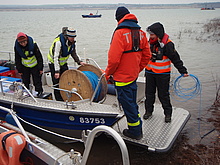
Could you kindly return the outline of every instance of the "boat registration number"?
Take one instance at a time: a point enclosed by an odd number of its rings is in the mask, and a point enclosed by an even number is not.
[[[80,123],[87,123],[85,124],[89,123],[93,124],[91,123],[100,124],[105,124],[105,119],[103,118],[92,118],[80,117]]]

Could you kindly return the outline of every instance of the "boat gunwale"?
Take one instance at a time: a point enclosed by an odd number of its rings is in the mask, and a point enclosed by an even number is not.
[[[91,110],[91,112],[79,110],[71,109],[60,109],[53,107],[51,108],[45,107],[34,105],[30,105],[26,103],[18,102],[13,102],[14,106],[17,106],[23,108],[23,107],[28,108],[39,111],[46,111],[53,112],[57,112],[65,114],[76,115],[81,115],[83,114],[84,116],[86,112],[86,116],[98,116],[96,115],[100,116],[113,117],[118,116],[119,118],[124,115],[122,112],[116,113],[98,112],[100,113],[96,112],[92,112]],[[4,103],[10,105],[12,101],[11,101],[0,99],[0,103]]]

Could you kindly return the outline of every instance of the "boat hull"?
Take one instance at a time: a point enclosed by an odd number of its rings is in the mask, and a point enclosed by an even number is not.
[[[201,10],[215,10],[215,8],[201,8]]]
[[[99,125],[103,125],[110,126],[114,125],[122,116],[117,114],[97,113],[88,113],[71,110],[58,110],[51,108],[46,107],[42,107],[18,103],[14,103],[13,109],[19,117],[25,121],[53,132],[66,136],[77,138],[81,138],[83,130],[91,130],[95,127]],[[38,137],[43,131],[38,129],[34,129],[32,125],[25,123],[21,121],[27,131],[32,132],[39,132]],[[13,119],[3,111],[0,110],[0,118],[5,120],[13,125]],[[11,107],[12,102],[0,100],[0,105],[7,108]],[[66,140],[59,137],[54,141],[61,141]],[[50,139],[49,135],[54,135],[50,133],[46,136],[42,135]]]
[[[99,18],[103,15],[99,14],[101,15],[82,15],[83,18]]]

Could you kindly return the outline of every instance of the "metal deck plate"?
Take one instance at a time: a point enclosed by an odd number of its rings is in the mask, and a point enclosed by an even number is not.
[[[180,108],[173,108],[172,120],[171,123],[165,123],[164,119],[165,117],[161,105],[155,105],[154,111],[152,117],[146,120],[143,119],[143,115],[145,111],[144,105],[143,101],[139,106],[139,109],[143,123],[143,138],[140,140],[134,140],[130,138],[126,137],[122,134],[122,131],[127,128],[127,126],[126,117],[124,117],[116,124],[112,127],[124,138],[122,139],[140,146],[148,148],[149,151],[160,152],[167,152],[172,146],[177,137],[180,133],[189,119],[190,115],[188,111],[184,109]]]

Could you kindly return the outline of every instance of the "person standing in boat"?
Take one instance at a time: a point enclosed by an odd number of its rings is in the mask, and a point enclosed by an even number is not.
[[[152,54],[152,58],[146,67],[145,73],[146,77],[146,85],[145,92],[146,96],[145,105],[145,109],[146,111],[143,117],[145,119],[151,118],[154,108],[155,98],[156,88],[158,91],[158,97],[161,103],[164,110],[165,120],[166,123],[171,122],[172,112],[172,106],[170,101],[169,90],[170,77],[171,67],[172,62],[179,72],[181,74],[185,77],[187,77],[188,73],[186,68],[183,64],[182,60],[181,60],[179,55],[174,46],[174,43],[170,40],[168,35],[165,32],[164,28],[162,24],[157,22],[147,28],[147,31],[150,35],[150,46]]]
[[[150,60],[151,56],[150,50],[146,34],[137,23],[138,23],[136,16],[134,14],[130,14],[129,10],[125,7],[117,7],[116,14],[116,18],[118,25],[113,34],[111,44],[108,53],[108,64],[106,70],[105,69],[106,76],[112,76],[114,80],[116,91],[117,89],[117,97],[120,104],[121,104],[127,119],[128,129],[123,129],[123,134],[128,137],[139,140],[143,137],[142,128],[142,121],[138,110],[138,106],[136,102],[137,88],[136,80],[139,74],[144,68]]]
[[[75,44],[76,30],[70,27],[65,27],[62,29],[62,33],[57,36],[53,42],[48,54],[49,66],[51,73],[51,74],[53,85],[58,85],[55,87],[59,88],[59,80],[63,72],[64,73],[67,69],[68,71],[68,66],[67,61],[70,55],[71,55],[75,62],[79,65],[85,65],[85,63],[81,61],[80,57],[76,54],[76,46]],[[54,90],[55,99],[58,101],[63,101],[62,97],[59,90]]]
[[[38,47],[37,43],[33,41],[33,38],[21,32],[17,34],[17,38],[15,42],[14,50],[15,54],[15,62],[16,68],[18,71],[19,75],[21,75],[22,80],[26,88],[29,89],[30,83],[30,77],[32,74],[33,82],[33,83],[35,87],[35,91],[38,91],[37,96],[39,97],[43,92],[42,83],[41,79],[43,72],[43,58],[39,48]]]

